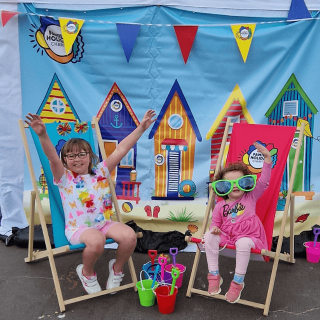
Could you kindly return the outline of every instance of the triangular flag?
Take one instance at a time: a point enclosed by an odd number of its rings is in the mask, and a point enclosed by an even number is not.
[[[1,12],[1,16],[2,26],[4,27],[9,20],[14,16],[18,14],[18,12],[4,11],[3,9]]]
[[[129,62],[133,48],[134,45],[141,26],[142,25],[134,24],[127,24],[117,23],[117,28],[120,39],[124,52],[126,56],[127,62]]]
[[[84,20],[69,18],[59,18],[60,26],[62,35],[64,42],[65,49],[67,56],[70,52],[73,44],[84,22]]]
[[[304,1],[305,0],[292,0],[288,15],[287,20],[296,20],[300,19],[311,18],[310,12],[308,10]]]
[[[313,137],[311,131],[309,122],[306,120],[299,118],[297,122],[297,127],[301,127],[302,123],[304,123],[305,124],[304,135],[308,137]]]
[[[249,24],[241,25],[243,24],[239,25],[231,25],[232,30],[238,46],[244,62],[246,62],[247,56],[250,48],[254,33],[256,25],[257,24]]]
[[[198,26],[174,26],[174,28],[176,35],[180,48],[185,64],[186,63],[196,35],[198,28]]]

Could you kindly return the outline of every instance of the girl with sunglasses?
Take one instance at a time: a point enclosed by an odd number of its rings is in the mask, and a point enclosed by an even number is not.
[[[106,160],[99,163],[99,159],[93,152],[89,143],[83,139],[75,138],[68,140],[62,148],[60,158],[46,131],[46,127],[39,115],[29,113],[25,122],[31,127],[38,136],[44,152],[49,160],[54,180],[54,184],[58,186],[62,201],[65,217],[65,233],[68,240],[73,246],[83,242],[86,246],[82,253],[83,263],[77,266],[76,271],[86,292],[90,294],[101,291],[94,268],[96,262],[103,252],[106,238],[113,238],[118,244],[116,259],[109,260],[109,276],[106,285],[107,289],[119,287],[123,277],[122,268],[124,264],[130,257],[136,247],[136,235],[133,229],[122,223],[111,221],[112,207],[111,196],[107,182],[107,178],[142,135],[156,119],[152,119],[156,115],[154,110],[147,110],[139,126],[129,135],[119,143],[114,151]]]
[[[260,249],[268,249],[267,240],[264,228],[259,218],[255,213],[256,203],[268,186],[271,173],[272,162],[270,153],[264,146],[255,141],[254,146],[264,157],[264,162],[260,178],[256,182],[256,176],[251,174],[248,168],[244,165],[240,163],[233,163],[220,171],[212,184],[215,193],[224,199],[217,203],[212,213],[212,222],[208,232],[204,235],[205,249],[209,271],[208,276],[208,291],[210,295],[215,295],[221,292],[222,277],[220,276],[218,264],[219,252],[219,246],[232,245],[236,245],[236,265],[234,278],[231,283],[228,291],[225,296],[226,300],[231,303],[236,303],[240,298],[241,292],[244,287],[244,279],[249,261],[251,248]]]

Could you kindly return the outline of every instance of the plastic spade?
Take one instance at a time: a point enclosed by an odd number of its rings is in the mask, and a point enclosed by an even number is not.
[[[165,266],[167,263],[167,257],[161,256],[159,256],[158,261],[161,266],[161,279],[163,282],[164,278],[164,274]]]
[[[156,280],[160,267],[159,263],[156,267],[156,268],[153,279],[151,289],[154,287]]]
[[[148,250],[148,254],[151,259],[151,263],[152,267],[151,270],[154,271],[154,266],[153,268],[155,258],[157,255],[157,250]]]
[[[172,295],[173,294],[176,282],[176,281],[180,274],[180,270],[177,268],[172,268],[171,274],[172,276],[173,281],[172,279],[172,281],[171,290],[169,295]]]
[[[173,265],[176,266],[176,256],[178,252],[178,248],[174,247],[176,248],[170,248],[169,251],[173,259]]]
[[[320,228],[315,228],[314,227],[313,232],[315,236],[314,239],[314,243],[313,247],[316,247],[317,240],[318,236],[320,233]]]

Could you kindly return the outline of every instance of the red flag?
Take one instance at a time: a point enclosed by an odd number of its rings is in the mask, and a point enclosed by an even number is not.
[[[193,44],[198,28],[198,26],[174,26],[175,31],[176,35],[184,60],[185,64],[187,62],[189,54]]]
[[[260,125],[256,124],[234,124],[230,141],[230,146],[227,158],[227,163],[232,162],[243,162],[253,174],[260,175],[264,158],[256,149],[252,144],[257,141],[264,145],[270,152],[272,160],[272,171],[268,189],[263,194],[258,201],[256,207],[256,213],[259,217],[264,227],[268,243],[268,249],[271,250],[274,221],[281,183],[288,155],[295,132],[296,128],[287,126]]]
[[[18,12],[14,12],[2,10],[1,12],[1,16],[2,26],[4,27],[9,20],[14,16],[18,14]]]

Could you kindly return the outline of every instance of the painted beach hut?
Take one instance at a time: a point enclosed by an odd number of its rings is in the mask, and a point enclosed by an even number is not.
[[[217,117],[211,127],[206,136],[207,140],[211,139],[211,150],[210,173],[212,176],[217,165],[218,157],[226,124],[228,118],[231,118],[231,123],[248,123],[252,124],[254,122],[246,106],[246,102],[238,85],[236,85],[233,91]],[[227,140],[223,162],[224,164],[225,162],[228,151],[228,147],[231,136],[232,127],[230,130]]]
[[[196,185],[192,180],[193,176],[195,148],[196,140],[203,141],[195,120],[177,80],[176,80],[173,85],[167,98],[149,134],[149,139],[154,139],[155,185],[155,192],[151,199],[184,200],[193,200],[196,190]]]
[[[80,121],[80,119],[72,105],[65,90],[64,89],[57,75],[55,73],[46,94],[40,107],[37,112],[37,113],[45,123],[60,122],[75,122]]]
[[[311,187],[310,183],[311,175],[312,144],[313,142],[314,117],[318,111],[297,80],[294,74],[292,74],[268,110],[265,115],[268,119],[268,124],[272,125],[287,126],[298,126],[303,120],[306,124],[303,142],[300,152],[296,175],[294,185],[292,191],[309,192]],[[288,189],[288,178],[290,175],[294,157],[294,152],[298,139],[298,133],[297,131],[293,140],[290,153],[281,186],[281,191]]]
[[[140,123],[123,93],[121,91],[115,82],[97,114],[97,118],[101,132],[107,157],[116,149],[118,143],[119,143],[128,135],[137,128]],[[136,200],[137,203],[140,200],[139,195],[139,185],[142,183],[135,181],[130,181],[130,174],[132,170],[136,168],[137,145],[134,146],[121,161],[120,163],[111,174],[112,180],[116,182],[116,190],[117,198],[120,199]]]
[[[72,122],[80,122],[80,119],[72,104],[57,75],[55,73],[49,86],[46,94],[36,114],[40,116],[44,123],[61,122],[61,123]],[[41,169],[41,174],[38,182],[41,187],[40,191],[40,195],[41,199],[44,195],[48,195],[48,191],[47,184],[42,167]]]

